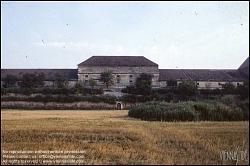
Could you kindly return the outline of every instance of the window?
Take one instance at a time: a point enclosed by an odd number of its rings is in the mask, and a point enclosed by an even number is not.
[[[134,77],[132,76],[134,75],[129,75],[130,78]]]
[[[199,85],[199,82],[197,82],[197,85]]]
[[[88,76],[89,75],[85,75],[86,79]]]
[[[134,81],[131,80],[128,82],[132,83]]]
[[[218,85],[222,85],[219,81]]]
[[[120,76],[121,75],[117,75],[118,79]]]
[[[177,81],[173,80],[168,80],[166,83],[168,87],[178,86],[177,85]]]

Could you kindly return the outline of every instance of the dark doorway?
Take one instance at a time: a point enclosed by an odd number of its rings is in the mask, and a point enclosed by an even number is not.
[[[121,103],[117,103],[117,109],[120,110],[122,109]]]

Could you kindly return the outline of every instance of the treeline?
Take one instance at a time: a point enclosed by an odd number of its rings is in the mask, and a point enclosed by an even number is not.
[[[144,91],[142,87],[138,88],[137,86],[129,86],[123,89],[122,92],[128,94],[126,100],[126,101],[131,102],[140,102],[153,101],[151,100],[158,101],[165,101],[169,102],[171,101],[176,102],[181,101],[185,101],[201,99],[217,99],[217,96],[231,95],[235,95],[240,96],[242,100],[243,99],[249,98],[249,82],[244,82],[244,84],[242,85],[238,85],[237,87],[230,83],[227,83],[223,85],[222,89],[199,89],[194,81],[184,81],[180,84],[172,87],[168,87],[156,89],[153,89],[149,86],[147,85],[143,87],[147,90]]]
[[[62,74],[56,74],[51,78],[46,78],[44,73],[42,72],[40,73],[26,73],[24,74],[20,77],[18,77],[14,75],[9,74],[5,77],[2,79],[4,88],[19,87],[17,86],[24,88],[33,88],[44,87],[45,83],[46,80],[51,81],[52,81],[54,85],[53,86],[57,88],[63,88],[68,87],[69,83],[69,79],[66,75]],[[101,81],[105,84],[107,88],[112,85],[113,85],[113,75],[111,71],[106,71],[101,73],[100,81]],[[95,80],[91,78],[91,79],[85,81],[80,84],[89,86],[93,89],[97,84],[96,80]]]

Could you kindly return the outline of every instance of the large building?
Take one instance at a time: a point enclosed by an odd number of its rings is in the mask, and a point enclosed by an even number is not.
[[[87,84],[90,79],[96,80],[98,86],[104,86],[100,79],[101,73],[107,71],[111,71],[113,75],[113,79],[114,84],[110,88],[115,90],[119,90],[125,87],[130,85],[134,85],[137,77],[142,73],[152,74],[152,87],[157,88],[169,86],[170,81],[172,86],[174,81],[177,85],[185,80],[191,80],[196,82],[199,89],[211,89],[222,88],[222,85],[229,82],[237,86],[243,84],[243,82],[249,80],[249,58],[246,59],[238,69],[220,69],[216,70],[212,69],[159,69],[157,64],[142,56],[93,56],[78,65],[78,69],[1,69],[1,88],[4,84],[4,80],[7,75],[12,75],[21,80],[23,74],[27,73],[31,73],[36,74],[43,73],[45,77],[45,86],[54,86],[55,78],[59,75],[65,77],[69,82],[69,86],[74,86],[78,82],[85,82],[87,86]]]
[[[113,88],[123,88],[127,86],[132,85],[135,83],[136,79],[140,74],[145,73],[150,74],[153,76],[152,81],[152,86],[154,87],[158,87],[159,85],[159,73],[158,64],[155,63],[142,56],[92,56],[92,57],[83,62],[78,65],[78,79],[84,81],[88,81],[89,79],[93,79],[97,81],[99,85],[103,83],[99,81],[101,73],[105,71],[112,71],[114,79],[114,83]]]

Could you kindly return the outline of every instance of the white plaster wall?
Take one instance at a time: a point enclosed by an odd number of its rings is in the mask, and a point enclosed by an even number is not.
[[[78,77],[80,81],[84,81],[86,80],[93,79],[97,81],[97,84],[103,86],[103,82],[99,81],[101,73],[107,71],[112,71],[114,79],[113,78],[114,85],[111,87],[116,88],[123,88],[130,85],[134,85],[136,81],[136,78],[142,73],[152,74],[153,75],[152,82],[152,86],[154,87],[158,87],[159,85],[158,78],[159,80],[159,72],[158,67],[100,67],[96,66],[98,67],[79,67],[78,70]],[[118,84],[117,80],[119,79],[121,81]],[[87,75],[88,75],[88,77],[84,77]],[[119,78],[117,76],[119,75]],[[132,77],[129,76],[132,75]]]
[[[199,82],[198,89],[222,89],[222,85],[228,83],[228,82],[223,81],[219,82],[218,80],[218,82],[212,81],[197,81],[198,84]],[[232,84],[236,87],[239,85],[243,85],[243,82],[229,82]]]

